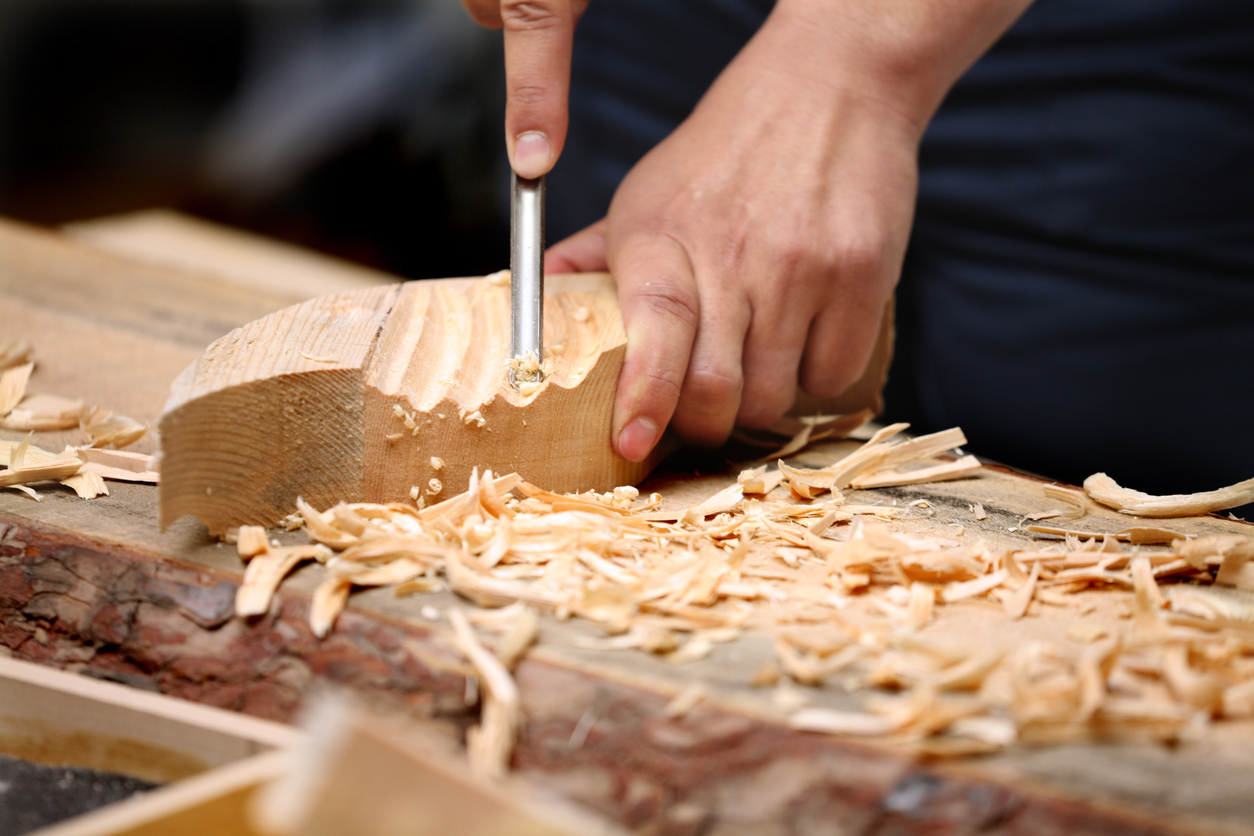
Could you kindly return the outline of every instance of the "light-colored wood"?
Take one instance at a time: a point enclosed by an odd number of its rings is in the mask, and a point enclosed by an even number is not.
[[[299,733],[289,727],[84,676],[67,673],[15,659],[0,657],[0,752],[39,763],[79,766],[114,771],[157,782],[173,781],[271,748],[291,746]]]
[[[186,273],[201,274],[288,298],[290,305],[352,287],[364,287],[395,282],[395,277],[300,247],[223,226],[168,209],[151,209],[67,224],[63,230],[74,239],[92,248]]]
[[[544,343],[552,348],[551,369],[537,391],[523,395],[509,383],[509,287],[483,279],[452,279],[390,286],[323,297],[263,318],[219,340],[176,381],[160,425],[163,442],[161,497],[163,523],[195,514],[215,533],[242,523],[272,524],[294,510],[298,494],[319,509],[339,501],[413,501],[414,492],[427,504],[463,490],[474,468],[511,472],[560,491],[605,490],[643,480],[658,458],[635,464],[618,456],[611,447],[612,398],[626,345],[613,282],[607,274],[551,276]]]
[[[553,795],[545,799],[526,781],[487,782],[471,776],[463,756],[446,741],[408,725],[363,713],[339,699],[324,699],[309,716],[309,733],[292,755],[292,767],[284,776],[260,789],[253,805],[253,826],[269,836],[348,836],[355,833],[376,836],[574,836],[607,836],[622,832],[577,810]]]
[[[290,753],[282,750],[270,750],[146,793],[35,832],[32,836],[179,836],[186,833],[201,836],[255,836],[258,832],[250,825],[249,808],[257,788],[285,773],[290,763]]]

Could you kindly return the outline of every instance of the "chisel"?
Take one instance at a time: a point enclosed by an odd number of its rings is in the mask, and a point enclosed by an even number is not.
[[[529,180],[512,173],[513,181],[511,193],[511,347],[510,378],[515,388],[538,384],[541,380],[543,312],[544,258],[544,177]]]

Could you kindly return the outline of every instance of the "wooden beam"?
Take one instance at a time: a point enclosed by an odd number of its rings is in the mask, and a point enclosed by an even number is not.
[[[330,295],[272,314],[220,339],[176,381],[160,425],[163,442],[161,497],[163,525],[193,513],[215,533],[241,523],[273,524],[294,509],[298,494],[320,509],[338,501],[435,501],[464,489],[474,468],[511,472],[560,491],[605,490],[643,480],[660,456],[636,464],[619,457],[611,447],[612,399],[627,342],[612,281],[607,274],[553,276],[546,315],[547,376],[535,391],[524,394],[509,383],[509,287],[484,279],[455,279],[410,283]]]

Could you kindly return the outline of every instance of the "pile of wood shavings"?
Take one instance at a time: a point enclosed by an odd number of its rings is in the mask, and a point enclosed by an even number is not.
[[[122,448],[135,442],[146,433],[147,427],[134,420],[97,406],[86,406],[82,400],[41,393],[28,394],[26,389],[34,369],[33,350],[27,342],[0,344],[0,429],[23,431],[51,431],[81,428],[88,446]]]
[[[237,606],[239,615],[264,614],[282,577],[306,559],[324,562],[327,575],[315,592],[310,622],[316,635],[326,635],[354,587],[391,586],[398,595],[447,588],[481,607],[523,607],[594,622],[607,634],[587,647],[647,650],[677,663],[696,660],[751,631],[773,638],[775,660],[745,677],[774,690],[775,702],[798,730],[874,736],[937,754],[989,753],[1018,742],[1036,744],[1092,739],[1176,740],[1219,718],[1254,717],[1254,610],[1245,591],[1254,589],[1254,538],[1231,536],[1176,540],[1166,550],[1123,545],[1113,536],[1085,541],[1068,532],[1060,542],[1005,549],[924,533],[906,508],[849,503],[841,490],[972,474],[972,460],[916,466],[966,441],[958,430],[894,442],[901,425],[884,429],[852,454],[822,469],[765,466],[742,473],[737,483],[689,509],[663,511],[657,494],[642,502],[632,487],[601,494],[556,495],[510,476],[474,475],[467,492],[421,511],[405,505],[340,504],[322,513],[300,501],[298,515],[314,543],[280,548],[267,542],[263,528],[241,527],[237,547],[248,563]],[[839,711],[807,705],[818,693],[796,685],[864,693],[861,711]],[[1169,530],[1136,528],[1122,534],[1135,543],[1173,538]],[[508,739],[516,714],[497,709],[496,738]],[[1083,512],[1073,507],[1041,516],[1075,516]],[[1065,491],[1050,496],[1067,505]]]
[[[22,342],[0,344],[0,429],[25,431],[29,434],[20,442],[0,442],[0,487],[21,491],[37,501],[42,497],[31,486],[43,482],[58,482],[71,488],[81,497],[87,499],[109,494],[103,479],[119,479],[129,481],[156,481],[151,456],[101,449],[107,447],[121,448],[135,442],[147,432],[147,426],[99,407],[86,407],[82,401],[44,394],[27,394],[26,389],[35,366],[31,345]],[[83,432],[85,443],[78,447],[68,446],[58,455],[31,444],[32,432],[72,429],[77,427]]]

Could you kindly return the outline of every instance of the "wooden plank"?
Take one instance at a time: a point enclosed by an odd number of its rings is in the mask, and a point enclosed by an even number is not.
[[[553,276],[546,311],[547,373],[529,388],[514,388],[506,372],[510,352],[508,287],[485,279],[447,279],[332,294],[272,314],[219,339],[176,382],[161,423],[166,475],[161,484],[163,522],[193,513],[215,533],[240,524],[273,525],[292,510],[298,495],[319,508],[341,501],[411,502],[415,487],[426,502],[437,502],[468,482],[473,469],[515,473],[560,491],[605,490],[638,482],[657,464],[659,453],[640,463],[626,461],[612,449],[612,401],[626,343],[612,278],[601,276]]]
[[[270,748],[292,746],[298,734],[289,727],[84,676],[64,672],[12,658],[0,657],[0,752],[38,763],[79,766],[119,772],[154,782],[174,781]]]
[[[748,684],[754,670],[773,656],[769,637],[752,633],[716,647],[708,658],[681,667],[641,652],[616,653],[581,648],[578,641],[601,633],[586,623],[542,618],[542,640],[516,671],[528,720],[513,766],[636,827],[675,832],[821,832],[835,820],[864,833],[967,833],[977,826],[1007,832],[1144,833],[1250,833],[1254,810],[1244,782],[1254,764],[1249,726],[1233,722],[1175,749],[1132,743],[1019,749],[971,762],[921,765],[899,750],[789,730],[767,691]],[[445,592],[398,600],[384,589],[357,596],[326,640],[316,640],[308,629],[310,593],[321,577],[318,566],[298,573],[280,592],[269,614],[247,623],[230,618],[242,567],[230,548],[217,546],[187,519],[162,533],[157,526],[154,488],[119,484],[109,499],[84,502],[56,493],[41,503],[0,492],[0,642],[22,655],[55,666],[75,665],[201,701],[271,718],[292,718],[311,684],[333,682],[442,725],[467,722],[464,669],[441,624],[423,614],[424,606],[437,614],[455,601]],[[937,532],[987,538],[994,545],[1026,543],[1023,515],[1050,507],[1038,482],[996,471],[978,479],[858,494],[902,506],[922,497],[930,506],[913,510]],[[705,461],[701,477],[682,469],[661,470],[643,489],[663,491],[681,508],[726,486],[738,467]],[[694,683],[701,683],[709,697],[680,718],[667,715],[666,704]],[[1237,523],[1201,518],[1171,522],[1195,533],[1250,529]],[[818,706],[850,709],[856,702],[834,688],[805,690]],[[795,458],[798,466],[822,467],[839,453],[834,446],[819,446]],[[1130,521],[1112,512],[1094,511],[1085,524],[1117,531]],[[109,363],[93,356],[99,374],[108,377]],[[986,510],[982,521],[971,512],[977,502]],[[126,330],[106,311],[110,327]]]
[[[395,277],[298,246],[287,244],[167,209],[150,209],[67,224],[63,229],[71,238],[92,248],[188,274],[212,277],[286,300],[282,307],[335,292],[395,282]]]

